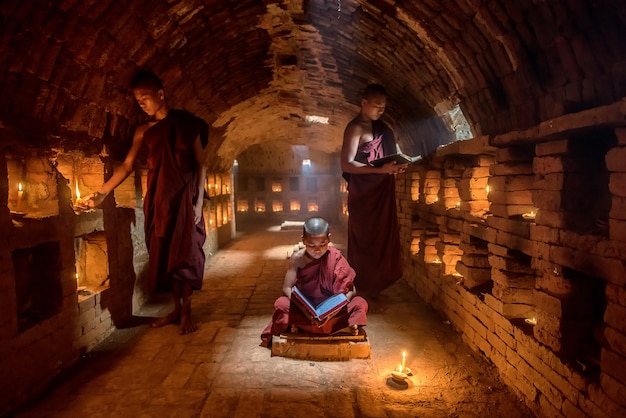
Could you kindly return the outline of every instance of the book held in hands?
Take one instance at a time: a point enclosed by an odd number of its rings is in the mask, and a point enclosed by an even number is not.
[[[304,312],[308,316],[312,318],[315,322],[320,323],[324,322],[327,318],[331,317],[338,313],[341,309],[349,303],[349,301],[345,294],[341,293],[331,296],[315,306],[308,300],[295,285],[292,289],[292,297],[296,303]]]
[[[421,154],[420,156],[410,156],[402,152],[399,145],[396,145],[396,153],[384,156],[378,159],[371,161],[370,164],[375,167],[379,167],[391,161],[394,161],[398,164],[409,164],[422,160]]]

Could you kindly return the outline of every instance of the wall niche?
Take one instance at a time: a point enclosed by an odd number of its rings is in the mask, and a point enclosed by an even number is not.
[[[60,280],[61,274],[60,247],[59,242],[47,242],[31,248],[13,250],[12,257],[14,271],[17,307],[18,329],[20,333],[61,311],[63,294]]]

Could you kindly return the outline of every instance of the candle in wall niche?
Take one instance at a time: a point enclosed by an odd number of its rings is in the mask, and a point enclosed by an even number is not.
[[[75,202],[75,206],[80,206],[81,200],[80,193],[78,185],[78,181],[76,179],[75,184],[75,195],[76,199]]]
[[[18,211],[20,211],[21,206],[23,197],[24,190],[23,192],[23,186],[21,182],[20,183],[19,181],[18,186],[17,204],[16,209]]]

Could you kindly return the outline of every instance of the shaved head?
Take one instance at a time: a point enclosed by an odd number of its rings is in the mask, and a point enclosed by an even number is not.
[[[304,222],[303,229],[303,234],[306,235],[312,236],[329,235],[329,226],[328,222],[324,219],[320,217],[311,217]]]

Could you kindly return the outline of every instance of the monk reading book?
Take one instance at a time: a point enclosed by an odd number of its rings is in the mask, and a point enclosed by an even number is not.
[[[354,285],[355,273],[339,250],[329,245],[330,241],[329,225],[323,218],[316,217],[305,220],[302,238],[304,248],[297,250],[291,257],[283,285],[283,296],[279,297],[274,304],[275,310],[271,321],[263,331],[261,337],[261,346],[270,347],[273,335],[279,335],[291,326],[308,333],[326,335],[342,332],[346,332],[354,335],[358,334],[358,327],[366,325],[367,302],[363,298],[354,295],[356,291]],[[332,309],[316,314],[305,308],[306,303],[298,303],[296,294],[301,294],[308,302],[312,311],[322,303],[333,297],[347,301],[347,303],[341,302],[339,309]]]
[[[387,94],[383,86],[376,84],[366,86],[362,96],[360,113],[346,126],[341,155],[341,169],[347,182],[348,198],[348,238],[347,259],[356,273],[356,284],[360,292],[366,295],[373,308],[379,311],[383,309],[380,303],[380,293],[402,277],[403,271],[402,249],[400,238],[400,229],[397,215],[395,187],[396,183],[395,174],[404,172],[408,166],[393,160],[376,167],[374,162],[390,155],[398,153],[394,132],[380,119],[386,108]]]

